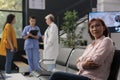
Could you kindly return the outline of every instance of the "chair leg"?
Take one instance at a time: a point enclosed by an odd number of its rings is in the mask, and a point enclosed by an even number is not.
[[[0,72],[1,78],[4,80],[5,80],[5,78],[2,73],[3,72]]]

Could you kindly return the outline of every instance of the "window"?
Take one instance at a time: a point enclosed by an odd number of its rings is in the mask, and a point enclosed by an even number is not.
[[[16,24],[13,26],[16,32],[16,34],[17,38],[21,38],[22,28],[23,24],[22,19],[23,21],[22,16],[23,18],[22,4],[22,0],[0,0],[0,38],[1,36],[4,24],[6,20],[7,15],[11,13],[14,14],[15,14],[16,18]]]

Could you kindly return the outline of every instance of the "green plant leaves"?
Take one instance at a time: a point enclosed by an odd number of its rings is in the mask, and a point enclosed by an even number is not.
[[[64,40],[64,45],[67,46],[71,47],[75,47],[75,36],[76,38],[75,32],[76,26],[77,28],[76,24],[78,17],[78,12],[74,10],[72,11],[66,11],[64,14],[64,18],[63,19],[64,21],[62,26],[62,30],[66,33],[67,33],[67,39]]]

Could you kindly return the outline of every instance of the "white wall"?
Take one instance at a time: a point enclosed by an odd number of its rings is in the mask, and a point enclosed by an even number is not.
[[[97,11],[120,11],[120,0],[98,0],[97,7]],[[120,33],[111,33],[111,36],[113,40],[115,43],[116,48],[119,49],[120,49]]]
[[[97,11],[120,11],[120,0],[98,0],[97,3]]]
[[[115,45],[117,49],[120,49],[120,33],[111,33],[112,40],[115,42]]]

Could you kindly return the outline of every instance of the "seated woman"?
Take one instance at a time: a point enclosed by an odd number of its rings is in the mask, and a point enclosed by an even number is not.
[[[92,43],[88,45],[82,56],[77,60],[77,68],[79,69],[79,73],[78,71],[77,74],[78,75],[69,73],[61,72],[56,72],[51,75],[49,80],[107,80],[108,77],[110,72],[110,68],[112,61],[114,53],[115,48],[113,44],[113,42],[109,36],[110,33],[109,32],[103,20],[102,20],[98,18],[97,19],[93,19],[89,22],[88,27],[88,32],[90,36],[93,41]]]

